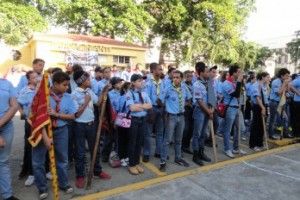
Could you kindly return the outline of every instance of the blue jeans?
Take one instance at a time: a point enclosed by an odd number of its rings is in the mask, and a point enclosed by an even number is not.
[[[59,127],[53,130],[53,141],[55,153],[56,164],[59,187],[63,189],[69,185],[68,180],[68,129],[67,125],[63,126],[64,127]],[[45,168],[45,156],[48,151],[42,140],[38,145],[32,149],[32,162],[34,175],[35,179],[35,183],[40,193],[41,192],[45,192],[48,190],[47,186],[47,182]]]
[[[269,105],[270,109],[269,128],[268,126],[268,130],[269,136],[270,137],[274,136],[274,130],[275,124],[277,124],[278,119],[278,115],[277,108],[279,103],[274,101],[270,101]]]
[[[202,150],[204,148],[204,144],[207,137],[208,120],[208,116],[197,106],[197,108],[196,106],[193,113],[194,125],[192,142],[192,146],[194,151],[198,151],[201,147]]]
[[[12,143],[14,134],[14,129],[12,121],[11,121],[6,124],[0,128],[0,136],[5,140],[6,144],[3,148],[0,148],[0,190],[2,198],[6,199],[12,196],[11,178],[11,174],[9,166],[9,157],[11,150]]]
[[[163,137],[163,143],[161,151],[161,162],[165,162],[167,159],[168,154],[169,142],[170,135],[174,135],[175,145],[174,144],[175,152],[175,160],[180,159],[182,158],[181,153],[181,144],[183,135],[184,125],[185,127],[184,115],[177,115],[167,114],[166,126],[166,130]]]
[[[92,158],[93,153],[96,139],[95,124],[93,123],[91,124],[75,122],[75,148],[76,152],[75,157],[75,165],[76,177],[84,177],[85,175],[85,163],[84,165],[85,157],[85,140],[87,140],[89,150],[91,158]],[[99,175],[102,170],[100,163],[100,148],[98,147],[95,164],[94,167],[94,173],[95,175]]]
[[[228,107],[226,114],[224,123],[225,123],[224,131],[223,133],[224,149],[225,151],[232,150],[231,146],[230,145],[230,135],[232,128],[234,128],[233,133],[234,131],[233,138],[233,148],[234,150],[238,150],[239,148],[239,138],[237,129],[239,120],[239,115],[238,108]]]
[[[153,106],[153,120],[151,123],[147,122],[148,130],[145,136],[144,141],[144,150],[143,148],[144,155],[150,155],[151,140],[150,136],[153,130],[153,126],[154,127],[156,138],[156,146],[155,153],[157,154],[161,154],[161,150],[163,142],[164,123],[163,122],[163,110],[160,108],[156,106]]]

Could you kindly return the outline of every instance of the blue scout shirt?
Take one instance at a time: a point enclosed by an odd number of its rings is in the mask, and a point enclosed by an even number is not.
[[[35,89],[31,89],[28,85],[27,87],[23,88],[20,92],[17,98],[18,103],[22,106],[25,116],[28,117],[31,107],[33,99],[36,93],[36,91]]]
[[[300,91],[300,75],[298,75],[292,82],[293,87],[299,91]],[[296,102],[300,102],[300,96],[295,93],[294,96],[294,101]]]
[[[20,91],[28,85],[28,81],[26,75],[23,75],[20,80],[18,86],[17,85],[16,90],[16,91],[18,95]],[[37,75],[37,80],[40,81],[42,80],[43,76],[42,74],[38,75],[40,74]]]
[[[162,89],[162,85],[163,81],[160,79],[159,78],[159,82],[156,82],[152,74],[146,81],[144,89],[144,92],[146,92],[150,98],[153,105],[153,106],[157,106],[157,100],[159,96]]]
[[[114,89],[110,91],[108,92],[110,93],[108,93],[110,101],[115,112],[116,111],[117,111],[119,106],[118,103],[119,105],[120,91]]]
[[[129,109],[126,105],[126,101],[127,97],[126,99],[126,94],[125,94],[121,96],[120,97],[118,100],[118,106],[116,111],[118,112],[116,113],[128,113],[129,111]]]
[[[164,103],[166,107],[166,110],[168,113],[175,114],[183,113],[185,111],[184,106],[185,108],[185,102],[190,99],[192,98],[191,94],[186,86],[182,83],[181,84],[180,88],[176,89],[174,85],[169,86],[169,87],[162,90],[159,97],[163,104]]]
[[[0,96],[1,94],[0,103],[0,118],[4,116],[4,114],[8,111],[10,106],[9,101],[10,103],[10,98],[15,97],[16,97],[16,92],[13,86],[8,80],[2,79],[0,77]]]
[[[168,77],[170,76],[166,77],[162,80],[161,89],[162,90],[163,90],[170,87],[172,84],[172,80]]]
[[[130,90],[130,91],[126,93],[126,106],[129,110],[130,105],[137,104],[147,103],[151,104],[151,101],[147,93],[141,91],[141,96],[142,94],[143,102],[140,98],[137,90]],[[147,115],[147,111],[145,109],[144,111],[136,112],[131,112],[131,116],[138,117],[143,117]]]
[[[246,94],[246,96],[251,97],[251,90],[254,83],[250,82],[249,82],[245,84]]]
[[[266,85],[260,85],[258,81],[253,84],[252,83],[251,89],[251,93],[250,91],[251,97],[251,101],[253,104],[257,104],[256,96],[257,97],[261,97],[262,92],[263,94],[263,100],[265,105],[268,105],[269,104],[268,100],[268,96],[267,89]]]
[[[91,96],[91,99],[88,105],[80,116],[74,120],[77,122],[86,123],[90,122],[94,120],[94,109],[93,104],[95,104],[98,102],[98,98],[93,91],[89,88],[88,88],[84,90],[82,88],[78,87],[77,87],[71,96],[72,96],[76,110],[77,111],[82,104],[84,104],[85,95],[88,94]]]
[[[237,98],[235,97],[233,97],[229,94],[233,94],[231,93],[235,92],[236,87],[236,83],[231,82],[227,80],[225,80],[222,85],[223,94],[224,98],[224,104],[231,106],[239,106],[239,103]]]
[[[97,96],[100,96],[103,89],[108,83],[109,85],[109,80],[103,79],[99,81],[97,85],[96,85],[94,90],[93,90],[96,95],[97,93]]]
[[[100,95],[99,92],[99,90],[98,85],[101,80],[97,81],[96,79],[92,79],[91,84],[91,88],[94,93],[98,96]]]
[[[282,85],[282,83],[281,79],[277,78],[278,79],[273,80],[271,84],[270,100],[273,100],[278,102],[280,101],[280,97],[278,93]]]
[[[200,100],[204,102],[206,104],[207,104],[208,98],[206,86],[203,84],[207,83],[200,80],[197,80],[193,85],[193,105],[198,106],[199,106],[198,101]]]
[[[70,94],[66,93],[65,92],[61,98],[60,106],[60,110],[59,113],[70,114],[75,114],[77,110],[76,109],[74,102]],[[67,125],[68,121],[66,120],[58,119],[57,122],[57,127],[61,127]],[[52,96],[50,96],[50,105],[53,110],[56,110],[56,102]]]

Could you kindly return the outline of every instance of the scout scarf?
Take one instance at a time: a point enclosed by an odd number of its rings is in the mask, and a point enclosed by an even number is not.
[[[181,113],[182,111],[182,109],[184,105],[183,95],[182,91],[181,86],[177,87],[173,84],[173,86],[178,95],[179,103],[179,107]]]
[[[52,90],[50,94],[50,95],[54,100],[56,104],[55,109],[55,110],[58,114],[60,111],[60,105],[63,95],[64,94],[59,95],[55,94]],[[52,125],[55,129],[57,126],[57,118],[51,118],[52,122]]]
[[[89,92],[90,89],[89,88],[83,89],[79,87],[78,87],[74,90],[80,93],[83,93],[85,95],[90,95],[91,96]],[[92,98],[89,102],[88,107],[91,109],[93,109],[93,103]]]
[[[160,93],[160,89],[161,79],[159,79],[158,83],[154,78],[152,75],[151,79],[155,85],[156,87],[156,95],[159,95]]]

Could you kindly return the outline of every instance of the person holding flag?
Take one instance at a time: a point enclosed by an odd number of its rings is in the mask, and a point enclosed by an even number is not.
[[[71,120],[75,119],[76,108],[70,94],[66,93],[70,79],[67,73],[62,72],[58,72],[53,75],[52,80],[53,84],[49,91],[48,86],[48,75],[45,75],[35,97],[34,97],[31,109],[32,109],[30,120],[32,128],[32,133],[28,140],[33,147],[32,154],[32,161],[35,183],[39,191],[40,199],[45,199],[48,195],[47,181],[44,164],[47,151],[49,148],[50,156],[51,170],[53,177],[53,181],[54,199],[58,199],[56,168],[58,173],[59,188],[67,193],[73,193],[73,188],[69,185],[67,172],[68,168],[68,133],[67,120]]]

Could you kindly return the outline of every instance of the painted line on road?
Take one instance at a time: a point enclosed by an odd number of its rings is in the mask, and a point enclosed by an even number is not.
[[[271,155],[273,156],[281,159],[295,163],[300,164],[300,161],[294,160],[283,156],[277,155]]]
[[[149,162],[145,163],[146,162],[142,162],[143,165],[152,172],[158,176],[165,176],[168,174],[164,172],[162,172],[153,164]]]
[[[275,148],[270,150],[260,152],[240,157],[234,159],[228,160],[205,166],[172,174],[155,178],[140,182],[131,184],[100,192],[76,198],[76,199],[87,200],[98,200],[128,192],[139,190],[154,185],[164,182],[169,181],[183,177],[191,175],[210,171],[222,168],[226,166],[241,163],[244,161],[251,160],[268,155],[285,151],[295,148],[299,148],[300,144],[293,144],[287,146]]]
[[[276,175],[291,179],[293,180],[300,181],[300,178],[287,175],[283,174],[282,173],[270,170],[259,167],[253,164],[251,164],[245,161],[243,161],[244,164],[249,167],[262,171],[266,172],[270,174],[276,174]]]

